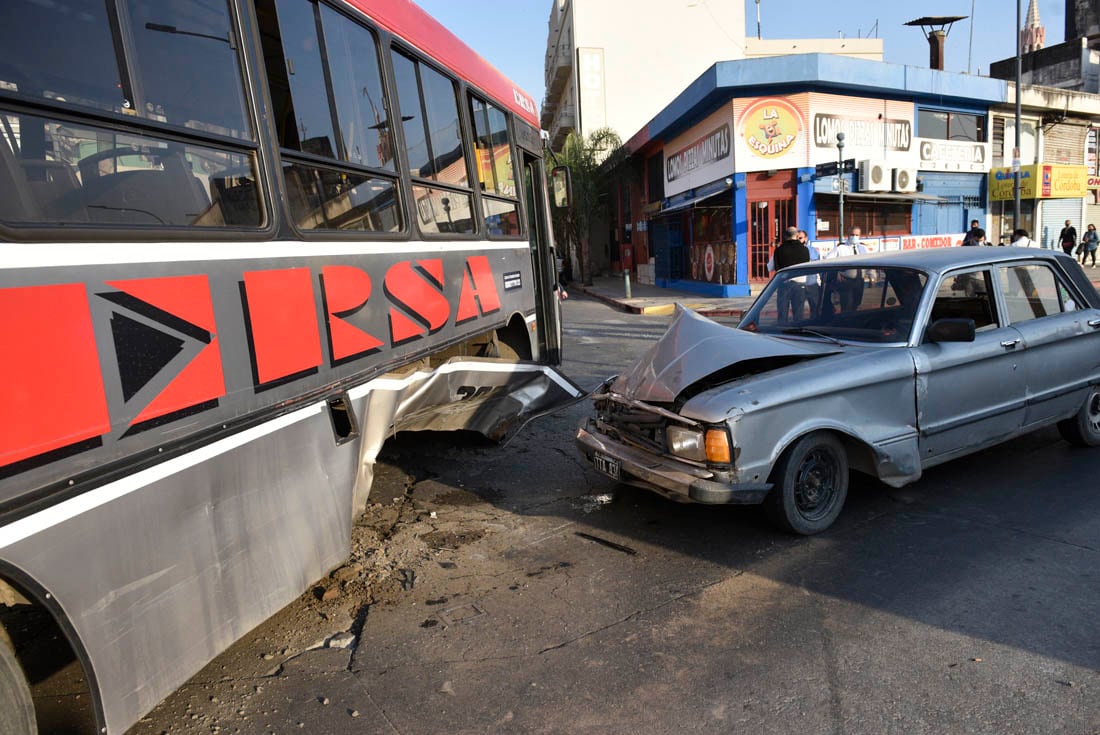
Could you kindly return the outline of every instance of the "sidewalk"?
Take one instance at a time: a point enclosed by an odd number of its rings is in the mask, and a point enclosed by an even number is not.
[[[728,316],[739,317],[752,303],[755,297],[711,298],[694,293],[637,283],[631,278],[631,298],[626,298],[623,277],[594,277],[592,286],[584,286],[576,281],[570,283],[565,290],[582,293],[629,313],[664,316],[672,314],[677,303],[706,316]]]
[[[647,315],[666,316],[672,314],[677,303],[706,316],[740,317],[751,305],[762,286],[753,288],[755,294],[749,297],[709,298],[694,293],[637,283],[631,279],[631,298],[626,298],[623,277],[602,276],[594,278],[592,286],[584,286],[575,281],[570,283],[566,290],[585,294],[624,312]],[[1095,287],[1100,291],[1100,268],[1085,267],[1084,272]]]

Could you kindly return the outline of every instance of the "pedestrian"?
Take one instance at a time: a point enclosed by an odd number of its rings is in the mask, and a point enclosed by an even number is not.
[[[1027,229],[1019,228],[1013,231],[1012,236],[1011,245],[1015,247],[1036,247],[1036,243],[1030,238]]]
[[[796,321],[801,314],[805,301],[805,277],[791,279],[779,285],[777,295],[778,323],[787,323],[792,314]],[[809,262],[810,256],[807,246],[799,240],[799,229],[793,226],[786,229],[786,237],[773,253],[774,268],[776,272],[793,265]]]
[[[982,246],[987,244],[985,240],[986,235],[985,230],[981,228],[978,228],[967,233],[967,237],[963,239],[962,246]]]
[[[1081,256],[1081,265],[1084,266],[1086,257],[1091,257],[1091,267],[1096,269],[1096,253],[1097,249],[1100,244],[1100,235],[1097,231],[1095,225],[1090,223],[1087,226],[1083,241],[1084,251]]]
[[[806,277],[805,292],[808,309],[811,316],[815,315],[819,313],[820,294],[820,280],[818,275],[811,275]],[[798,230],[798,240],[803,243],[807,247],[811,261],[819,261],[821,257],[820,251],[808,240],[808,233],[804,230]]]
[[[862,274],[859,269],[853,268],[839,271],[836,288],[842,311],[854,311],[861,302],[864,285]],[[847,241],[839,243],[833,250],[824,257],[830,259],[848,257],[859,254],[866,254],[870,251],[861,243],[861,227],[855,226],[849,230],[849,236]]]
[[[973,245],[977,243],[971,242],[971,241],[975,236],[977,232],[981,231],[980,222],[976,219],[971,221],[970,230],[965,235],[963,239],[962,245]]]
[[[1078,244],[1077,230],[1072,225],[1071,220],[1065,220],[1065,226],[1058,235],[1058,240],[1062,247],[1065,254],[1072,255],[1075,248]]]

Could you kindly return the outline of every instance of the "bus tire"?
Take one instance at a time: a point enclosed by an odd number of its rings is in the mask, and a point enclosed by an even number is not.
[[[34,708],[29,685],[14,652],[6,640],[8,636],[3,636],[0,640],[0,735],[37,735],[37,727]]]

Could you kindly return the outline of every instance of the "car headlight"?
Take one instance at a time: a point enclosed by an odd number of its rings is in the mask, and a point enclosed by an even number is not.
[[[669,426],[666,431],[667,443],[671,453],[684,458],[697,461],[706,461],[706,454],[705,441],[703,432],[678,426]]]

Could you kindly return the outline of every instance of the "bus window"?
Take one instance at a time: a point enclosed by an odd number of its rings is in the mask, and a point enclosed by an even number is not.
[[[249,139],[253,137],[243,93],[241,72],[236,43],[226,2],[207,2],[167,3],[162,0],[127,0],[126,7],[134,43],[132,66],[136,74],[135,87],[142,92],[137,100],[140,115],[147,118],[230,137]]]
[[[350,230],[370,232],[399,232],[405,229],[397,183],[392,136],[387,116],[376,39],[370,30],[330,7],[305,0],[260,0],[257,5],[273,104],[284,161],[283,170],[290,212],[295,226],[303,230]],[[295,157],[298,152],[333,160],[333,165],[323,167]]]
[[[371,177],[355,172],[343,172],[315,166],[288,163],[283,166],[287,186],[290,211],[296,226],[302,229],[328,229],[391,232],[402,230],[402,218],[394,183],[388,179]]]
[[[8,63],[0,65],[0,89],[40,98],[60,99],[69,104],[120,113],[132,107],[132,101],[123,89],[119,60],[116,55],[106,4],[103,0],[71,0],[63,4],[41,2],[37,0],[7,0],[0,25],[0,46]]]
[[[372,33],[326,6],[321,6],[326,48],[344,153],[341,159],[360,165],[395,170],[388,120],[386,116],[376,44]]]
[[[277,0],[277,22],[275,11],[269,3],[260,3],[257,8],[265,47],[265,57],[281,147],[334,159],[338,146],[330,110],[323,62],[321,57],[315,13],[316,5],[304,0]]]
[[[0,217],[10,222],[44,223],[220,227],[229,226],[258,227],[262,220],[253,155],[195,144],[184,144],[137,133],[123,133],[89,125],[78,125],[32,115],[0,114],[0,168],[7,172],[0,177]]]
[[[479,184],[483,193],[482,203],[484,207],[487,234],[491,237],[517,237],[522,235],[521,223],[518,212],[517,194],[514,174],[511,141],[508,133],[507,118],[501,110],[471,94],[470,109],[474,132],[474,140]]]
[[[394,61],[398,84],[398,96],[402,111],[411,172],[413,176],[466,188],[469,182],[462,142],[454,85],[449,79],[433,69],[399,54],[394,54]]]
[[[425,233],[475,233],[477,226],[472,196],[468,191],[469,179],[454,85],[450,79],[431,68],[395,51],[392,55],[410,172],[414,179],[413,194],[421,231]],[[430,185],[434,183],[467,189],[462,191]]]

